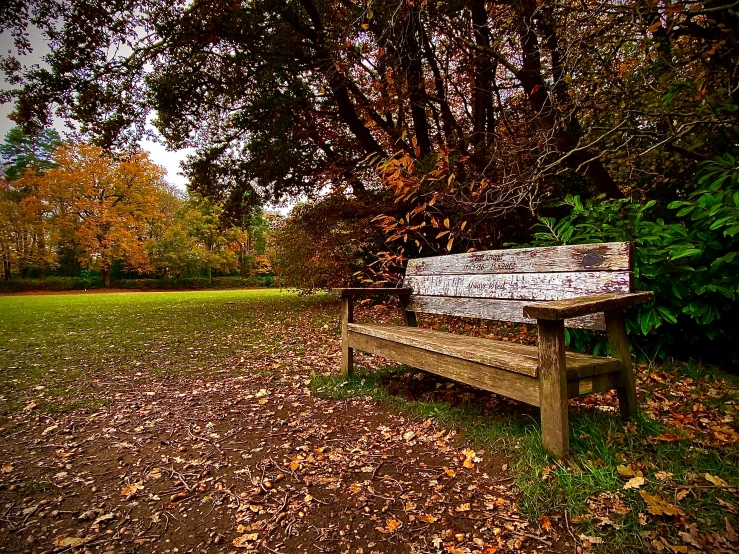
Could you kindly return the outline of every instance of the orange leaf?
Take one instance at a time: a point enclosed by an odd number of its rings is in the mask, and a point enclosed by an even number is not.
[[[540,524],[543,529],[547,531],[551,531],[552,527],[550,519],[545,515],[543,515],[540,520]]]
[[[398,528],[402,526],[402,522],[399,521],[394,519],[388,519],[386,523],[386,527],[389,532],[393,532],[397,530]]]

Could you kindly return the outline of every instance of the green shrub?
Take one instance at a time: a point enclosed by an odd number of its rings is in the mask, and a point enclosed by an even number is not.
[[[115,289],[156,290],[186,290],[219,289],[256,287],[271,287],[275,279],[272,275],[243,277],[238,276],[218,277],[213,278],[212,283],[206,278],[154,279],[123,279],[111,281],[111,287]],[[35,279],[22,279],[0,280],[0,293],[39,291],[51,291],[82,290],[103,288],[102,278],[96,272],[83,272],[82,277],[61,277],[49,276],[45,280]]]
[[[52,291],[81,290],[87,288],[96,288],[86,286],[86,282],[79,278],[73,277],[64,277],[50,276],[45,279],[22,279],[0,280],[0,293],[24,292],[33,291]],[[102,282],[98,285],[102,287]]]
[[[566,198],[565,203],[571,207],[571,213],[558,221],[553,218],[542,218],[532,229],[534,246],[592,243],[616,241],[632,241],[635,245],[635,289],[655,291],[655,302],[631,310],[627,321],[630,334],[642,337],[637,342],[645,355],[663,358],[668,356],[721,358],[739,361],[739,349],[734,330],[739,312],[737,301],[739,290],[739,170],[733,157],[727,155],[720,161],[706,164],[699,174],[697,189],[682,200],[671,202],[660,218],[655,200],[642,205],[628,200],[606,200],[602,197],[583,202],[576,196]],[[581,331],[568,331],[568,338],[574,348],[598,351],[607,348],[604,340]]]

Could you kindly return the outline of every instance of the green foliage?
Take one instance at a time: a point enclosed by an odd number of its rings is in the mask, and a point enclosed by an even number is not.
[[[195,194],[182,205],[171,222],[165,229],[161,237],[151,240],[147,247],[155,270],[160,275],[174,278],[197,276],[203,271],[210,272],[214,270],[227,275],[238,267],[238,260],[235,253],[230,248],[235,230],[225,225],[221,218],[223,211],[221,206]]]
[[[18,127],[13,127],[6,135],[4,144],[0,145],[0,157],[2,164],[4,178],[11,181],[21,178],[27,169],[31,169],[41,174],[55,165],[52,156],[55,149],[61,145],[60,135],[54,129],[44,129],[34,134],[28,134]]]
[[[646,337],[640,341],[646,354],[663,358],[669,355],[717,355],[720,351],[733,360],[739,360],[739,347],[733,339],[738,312],[739,280],[739,170],[733,157],[725,155],[721,160],[705,164],[699,174],[697,189],[680,200],[671,202],[662,216],[655,200],[642,204],[625,200],[606,200],[602,197],[583,202],[578,196],[567,196],[564,202],[572,208],[570,214],[559,220],[543,217],[533,229],[533,246],[593,243],[616,241],[632,241],[635,245],[635,282],[637,290],[655,291],[655,302],[629,312],[628,325],[630,334]],[[592,340],[585,331],[569,331],[569,339],[576,349],[591,348],[597,352],[606,348],[603,339]]]
[[[227,277],[214,277],[211,281],[206,277],[195,277],[172,279],[111,279],[111,287],[117,289],[144,290],[190,290],[271,287],[274,282],[273,276],[256,276],[242,277],[231,276]],[[77,290],[101,289],[105,286],[99,272],[85,270],[82,277],[68,277],[50,276],[44,279],[0,280],[0,293],[11,293],[37,291],[51,291],[55,292]]]

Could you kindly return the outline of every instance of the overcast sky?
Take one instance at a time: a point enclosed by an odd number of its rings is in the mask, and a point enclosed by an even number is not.
[[[167,170],[169,182],[184,190],[186,182],[185,178],[179,174],[180,170],[180,163],[191,150],[190,149],[171,152],[166,150],[162,145],[149,141],[144,141],[140,143],[143,149],[149,152],[153,161]],[[40,33],[31,32],[31,39],[33,46],[33,53],[20,59],[21,63],[28,65],[42,62],[41,58],[47,51]],[[14,122],[8,118],[13,109],[12,103],[0,104],[0,139],[4,139],[8,131],[15,126]],[[9,53],[16,54],[11,37],[8,33],[2,33],[0,37],[0,51],[4,54]],[[57,121],[54,126],[63,136],[65,128],[62,122]],[[10,88],[3,74],[2,82],[0,82],[0,86],[4,91]]]

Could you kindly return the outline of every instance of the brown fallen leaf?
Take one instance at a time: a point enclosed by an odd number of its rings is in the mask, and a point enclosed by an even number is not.
[[[248,548],[254,545],[249,544],[258,540],[258,533],[248,533],[234,539],[232,543],[234,547],[241,548]]]
[[[617,468],[618,473],[623,477],[630,478],[637,476],[641,476],[641,472],[636,473],[631,464],[626,465],[618,465]]]
[[[678,515],[685,515],[685,512],[675,505],[669,503],[664,500],[658,495],[654,495],[642,490],[640,494],[648,506],[648,511],[654,515],[667,515],[671,516]]]
[[[717,476],[710,475],[709,473],[704,474],[704,478],[715,486],[718,487],[729,487],[729,483]]]
[[[463,452],[466,458],[463,463],[464,468],[473,468],[475,463],[481,461],[476,455],[475,451],[471,449],[467,448]]]
[[[54,546],[61,548],[71,547],[73,548],[81,545],[87,542],[87,538],[70,537],[58,536],[52,542]]]
[[[122,487],[121,494],[125,496],[129,496],[134,494],[138,491],[144,488],[143,484],[139,483],[134,483],[136,484],[132,484]]]
[[[46,436],[47,435],[58,428],[58,426],[57,424],[53,424],[53,425],[47,427],[41,434],[42,436]]]
[[[13,464],[9,462],[4,462],[0,468],[0,472],[5,473],[10,473],[14,468]]]
[[[632,477],[627,483],[624,484],[623,489],[636,489],[644,485],[646,481],[642,476]]]
[[[386,529],[390,532],[394,532],[403,525],[399,520],[392,519],[388,519],[386,523]]]
[[[547,515],[543,515],[540,519],[540,525],[545,531],[550,532],[552,529],[552,525],[550,520]]]

